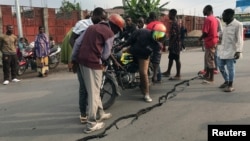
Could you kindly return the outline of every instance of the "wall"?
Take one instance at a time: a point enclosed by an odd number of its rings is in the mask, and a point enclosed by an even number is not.
[[[22,21],[23,35],[27,38],[29,42],[32,42],[38,32],[38,27],[42,25],[45,26],[46,33],[50,36],[53,36],[56,43],[61,43],[64,37],[69,30],[74,26],[77,21],[85,17],[88,13],[88,11],[74,11],[70,13],[56,13],[57,9],[49,8],[28,7],[24,7],[20,6],[21,12],[21,17]],[[17,21],[16,16],[14,11],[15,7],[14,6],[4,5],[0,5],[0,34],[6,32],[6,26],[9,24],[14,25],[14,34],[18,36]],[[203,25],[204,17],[189,16],[183,15],[179,15],[178,18],[180,22],[180,23],[184,23],[188,31],[189,32],[193,30],[201,30]],[[169,22],[168,15],[163,15],[160,19],[167,27],[168,30],[169,28]],[[109,11],[110,14],[113,11]]]
[[[35,38],[35,37],[38,32],[39,25],[40,26],[45,26],[46,32],[49,36],[53,36],[55,41],[58,43],[61,43],[63,39],[65,34],[74,26],[76,22],[85,16],[89,12],[85,11],[74,11],[69,14],[56,14],[56,9],[50,8],[42,8],[34,7],[30,8],[26,7],[20,7],[21,11],[21,16],[23,32],[23,36],[27,38],[29,42],[32,42]],[[9,23],[10,24],[14,26],[14,34],[18,36],[18,29],[16,16],[15,12],[12,12],[15,10],[14,6],[2,5],[0,5],[0,34],[6,32],[6,27]]]

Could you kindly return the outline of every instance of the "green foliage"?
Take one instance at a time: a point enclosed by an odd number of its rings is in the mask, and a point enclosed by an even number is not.
[[[60,12],[65,13],[67,13],[72,11],[79,10],[77,11],[81,10],[81,7],[79,3],[78,2],[76,3],[72,3],[67,0],[63,0],[62,3],[61,7],[60,8]]]
[[[125,15],[129,15],[134,20],[139,18],[140,17],[148,17],[150,12],[155,12],[159,15],[161,11],[166,10],[162,7],[166,6],[169,2],[163,3],[165,4],[160,5],[160,0],[123,0],[124,5]]]

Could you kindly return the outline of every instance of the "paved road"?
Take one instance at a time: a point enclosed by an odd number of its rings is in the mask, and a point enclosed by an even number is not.
[[[250,86],[249,75],[249,65],[250,57],[249,55],[250,49],[248,45],[250,41],[245,41],[244,59],[237,61],[235,87],[236,91],[229,93],[225,93],[217,87],[224,81],[219,73],[215,78],[215,83],[212,85],[202,85],[200,79],[189,81],[189,87],[185,84],[177,87],[176,96],[165,103],[161,106],[155,108],[141,116],[131,124],[132,118],[120,121],[117,125],[119,130],[114,127],[107,131],[107,136],[97,140],[108,141],[154,141],[207,141],[207,124],[250,124],[250,114],[249,109],[250,105],[249,84]],[[0,85],[0,141],[72,141],[102,132],[104,130],[85,135],[82,131],[84,126],[79,122],[78,97],[78,83],[75,75],[67,71],[66,65],[62,65],[57,69],[51,72],[48,78],[37,78],[35,73],[30,71],[20,78],[23,80],[19,83],[10,83],[8,86]],[[172,90],[175,84],[192,78],[196,76],[198,71],[203,68],[203,53],[200,48],[193,48],[186,51],[181,54],[182,66],[182,81],[169,81],[168,78],[163,78],[163,83],[160,85],[153,85],[150,90],[153,100],[152,104],[143,102],[142,97],[138,88],[129,90],[122,91],[123,95],[117,98],[115,104],[106,112],[112,112],[113,118],[106,121],[106,128],[117,119],[121,117],[137,113],[140,110],[157,104],[159,97]],[[161,65],[163,72],[167,67],[167,54],[163,54]],[[172,74],[175,74],[175,67],[173,67]],[[0,74],[0,80],[2,80],[2,74]]]

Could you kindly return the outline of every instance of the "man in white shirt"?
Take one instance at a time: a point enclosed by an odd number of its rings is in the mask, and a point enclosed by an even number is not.
[[[86,30],[90,25],[96,24],[100,22],[100,19],[105,19],[107,18],[107,14],[103,8],[99,7],[96,7],[98,8],[95,8],[92,14],[92,16],[88,19],[83,19],[78,21],[73,28],[71,37],[70,38],[70,43],[73,48],[74,44],[74,43],[76,39],[80,36],[82,32]]]
[[[233,83],[235,76],[235,65],[236,61],[235,60],[240,58],[243,48],[243,27],[242,23],[241,23],[235,19],[234,18],[234,10],[232,9],[225,9],[222,16],[223,21],[227,24],[223,30],[222,40],[222,44],[218,49],[218,65],[221,73],[225,81],[220,87],[221,88],[225,88],[224,91],[226,92],[230,92],[234,91],[233,84]],[[227,70],[225,68],[226,66]]]

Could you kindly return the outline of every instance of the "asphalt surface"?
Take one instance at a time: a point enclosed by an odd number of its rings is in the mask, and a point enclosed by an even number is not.
[[[250,100],[249,89],[250,83],[249,66],[250,56],[248,55],[250,51],[249,45],[250,41],[248,39],[245,43],[243,58],[237,61],[236,66],[236,78],[234,83],[235,91],[227,94],[217,87],[224,82],[220,73],[215,76],[215,83],[211,85],[203,85],[201,79],[191,79],[197,77],[197,72],[203,68],[203,62],[204,52],[199,48],[189,48],[181,54],[182,70],[182,80],[174,81],[170,81],[167,77],[163,77],[163,83],[150,86],[150,92],[153,99],[153,103],[145,103],[140,93],[139,88],[131,89],[122,91],[122,96],[118,97],[114,105],[105,112],[112,112],[113,117],[105,122],[107,127],[111,127],[106,133],[106,137],[93,139],[91,140],[111,141],[202,141],[207,141],[208,129],[208,124],[241,124],[245,125],[250,123]],[[84,125],[80,124],[79,118],[78,99],[78,82],[75,74],[67,71],[67,66],[62,64],[57,69],[50,71],[49,77],[43,78],[36,77],[37,73],[30,70],[20,77],[21,83],[11,83],[7,86],[0,84],[0,141],[73,141],[102,133],[105,129],[84,135],[83,130]],[[162,72],[166,70],[168,62],[168,53],[163,53],[161,65]],[[168,100],[160,105],[158,100],[160,96],[165,96],[168,92],[172,91],[175,85],[184,82],[168,95]],[[135,120],[133,116],[142,109],[144,109]],[[175,63],[170,74],[175,75]],[[111,126],[117,119],[116,126]],[[2,72],[0,72],[0,82],[2,79]],[[132,118],[125,118],[129,116]],[[118,119],[123,118],[123,120]]]

